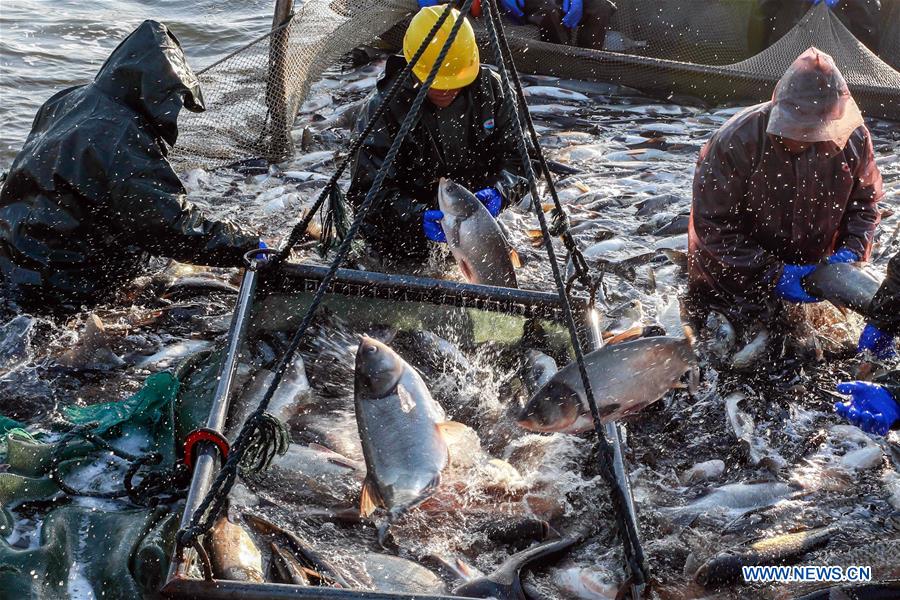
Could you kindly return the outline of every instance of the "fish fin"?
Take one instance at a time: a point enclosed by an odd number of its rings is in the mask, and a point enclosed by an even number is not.
[[[643,325],[636,325],[623,332],[616,334],[605,340],[606,345],[614,344],[635,339],[640,338],[644,329]]]
[[[399,397],[401,410],[405,413],[411,412],[416,406],[415,400],[410,392],[401,384],[397,384],[396,389],[398,397]]]
[[[689,344],[691,348],[695,347],[696,342],[696,338],[695,333],[693,329],[690,325],[684,324],[683,329],[684,335]]]
[[[522,262],[518,252],[515,249],[511,248],[509,250],[509,256],[513,267],[517,269],[522,267]]]
[[[340,466],[355,470],[359,469],[360,465],[358,461],[355,461],[336,452],[318,443],[312,442],[308,444],[308,448],[324,453],[328,455],[328,462]]]
[[[525,232],[529,238],[535,239],[539,239],[543,237],[543,233],[541,229],[529,229]]]
[[[360,504],[360,512],[361,516],[367,518],[375,511],[377,507],[383,505],[383,501],[374,483],[367,475],[363,483]]]
[[[455,437],[469,431],[469,427],[461,423],[453,421],[446,421],[436,424],[436,425],[441,434],[445,437]]]
[[[471,567],[461,559],[457,558],[455,565],[457,572],[465,579],[470,581],[473,577],[473,573]]]
[[[459,267],[461,272],[466,281],[470,283],[474,282],[474,275],[470,266],[466,261],[459,261]]]
[[[700,369],[698,365],[692,365],[689,374],[689,378],[687,387],[689,395],[693,397],[696,395],[699,388],[700,380]]]
[[[556,206],[552,203],[545,203],[541,204],[542,211],[544,212],[548,212],[554,209],[555,207]]]

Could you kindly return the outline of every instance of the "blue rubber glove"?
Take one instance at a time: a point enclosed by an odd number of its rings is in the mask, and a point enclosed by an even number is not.
[[[862,381],[840,382],[836,387],[839,393],[851,396],[851,401],[844,403],[839,402],[834,405],[837,413],[865,431],[869,433],[885,436],[893,424],[900,420],[900,407],[888,390],[879,385]]]
[[[418,4],[420,8],[428,7],[446,3],[445,0],[418,0]]]
[[[524,18],[524,0],[500,0],[503,7],[511,14],[521,19]]]
[[[834,253],[826,259],[827,264],[846,263],[853,263],[859,261],[859,257],[854,251],[844,248]]]
[[[426,210],[423,216],[423,229],[426,238],[434,242],[445,243],[447,240],[440,221],[443,219],[444,215],[442,211],[438,210]]]
[[[501,193],[495,188],[489,187],[478,191],[474,194],[488,210],[492,217],[497,218],[501,210],[503,199]]]
[[[562,7],[563,12],[565,13],[561,23],[569,29],[575,29],[581,22],[583,14],[583,0],[563,0]]]
[[[872,324],[867,324],[862,333],[859,339],[858,346],[858,353],[868,351],[874,354],[878,359],[887,359],[896,356],[896,350],[894,346],[894,336],[882,331]]]
[[[784,265],[782,274],[775,288],[775,292],[784,299],[792,302],[805,303],[819,302],[821,300],[810,295],[803,289],[802,282],[803,278],[813,273],[816,269],[816,265],[789,265]]]
[[[266,253],[259,253],[254,257],[258,260],[263,262],[267,262],[270,256]],[[257,248],[263,249],[267,249],[268,247],[264,241],[260,240]]]

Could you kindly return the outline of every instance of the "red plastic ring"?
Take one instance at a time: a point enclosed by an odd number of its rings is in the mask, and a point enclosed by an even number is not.
[[[218,448],[223,461],[227,459],[230,447],[229,443],[225,437],[220,433],[212,429],[206,428],[199,428],[189,433],[186,437],[184,444],[184,463],[193,471],[194,465],[196,444],[200,442],[210,442]]]

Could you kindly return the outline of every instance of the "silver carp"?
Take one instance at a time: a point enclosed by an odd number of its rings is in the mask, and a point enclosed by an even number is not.
[[[677,384],[682,375],[696,365],[691,338],[651,337],[633,340],[603,347],[585,355],[585,362],[593,393],[603,422],[614,420],[639,411],[660,398]],[[571,362],[535,393],[521,412],[518,421],[521,426],[530,431],[578,433],[592,429],[592,418],[577,364]]]
[[[360,511],[363,516],[370,516],[378,506],[388,509],[388,520],[392,521],[433,494],[440,482],[441,473],[449,462],[448,447],[440,427],[446,420],[444,410],[434,401],[421,376],[390,348],[374,339],[363,336],[356,355],[355,376],[355,411],[367,472],[363,486]]]
[[[448,245],[465,279],[471,283],[516,288],[517,282],[514,268],[518,261],[518,255],[511,248],[496,221],[478,199],[468,190],[447,178],[441,178],[438,193],[439,208],[445,214],[441,222],[446,236]]]
[[[810,275],[803,279],[804,287],[809,294],[828,301],[841,308],[849,308],[865,315],[873,297],[881,285],[881,281],[866,271],[852,264],[842,263],[821,265]]]

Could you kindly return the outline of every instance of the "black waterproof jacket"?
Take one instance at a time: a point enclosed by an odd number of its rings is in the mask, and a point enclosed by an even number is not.
[[[413,127],[403,143],[382,187],[380,196],[364,222],[362,234],[381,257],[421,261],[428,257],[428,247],[422,226],[424,210],[437,209],[437,190],[440,177],[448,177],[473,191],[494,186],[504,195],[504,206],[518,202],[527,191],[511,115],[505,101],[510,91],[504,92],[499,76],[482,66],[478,78],[461,92],[449,107],[441,109],[426,100]],[[382,122],[366,140],[354,160],[348,200],[356,209],[361,205],[407,113],[419,86],[414,76],[410,76],[402,89],[382,118]],[[384,72],[357,122],[357,133],[362,132],[406,62],[400,55],[388,58]]]
[[[244,234],[230,223],[207,220],[185,197],[185,189],[167,160],[167,147],[175,144],[178,133],[176,120],[183,105],[195,112],[205,110],[198,80],[188,66],[178,40],[160,23],[146,20],[115,49],[91,84],[66,89],[53,96],[38,111],[27,141],[12,165],[0,195],[0,269],[6,294],[26,307],[40,310],[43,306],[92,304],[108,298],[120,286],[140,273],[151,254],[194,263],[221,266],[240,266],[242,254],[258,246],[258,236]]]

